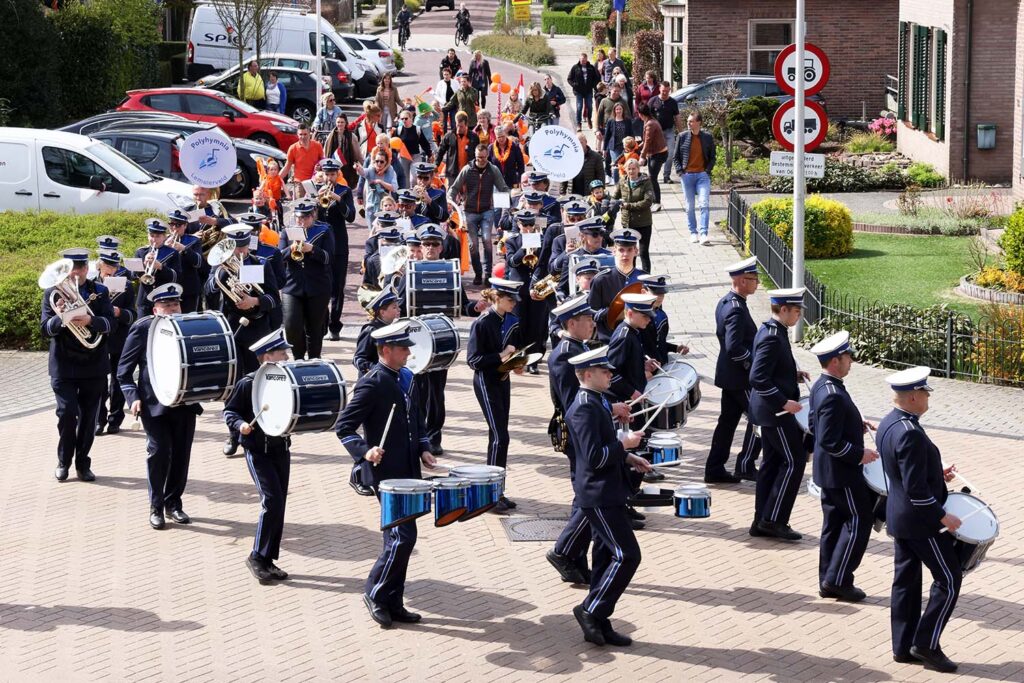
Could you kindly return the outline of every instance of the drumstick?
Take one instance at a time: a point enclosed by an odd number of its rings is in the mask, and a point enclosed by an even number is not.
[[[969,481],[965,478],[957,471],[953,469],[952,473],[955,477],[959,478],[973,493],[979,490]],[[943,462],[943,469],[946,469],[946,466]]]
[[[269,404],[263,404],[260,409],[255,415],[253,419],[247,424],[250,430],[255,426],[258,419],[262,414],[264,412],[269,409]]]
[[[639,402],[646,397],[650,393],[647,391],[642,394],[636,398],[632,400],[625,403],[626,406],[629,407]]]
[[[984,510],[990,509],[990,504],[983,504],[982,506],[975,509],[960,518],[961,522],[968,519],[973,516]],[[939,533],[944,533],[951,530],[947,527],[943,527]]]
[[[397,404],[393,402],[393,404],[386,422],[382,437],[381,438],[380,447],[383,447],[387,437]],[[379,464],[375,461],[372,465],[375,467]]]
[[[630,413],[630,418],[633,418],[637,416],[642,415],[649,412],[653,410],[658,410],[660,406],[650,406],[646,408],[639,411]]]
[[[661,410],[668,402],[669,398],[666,398],[662,403],[658,405],[656,409],[649,419],[639,431],[644,433],[648,427],[652,424]]]
[[[659,362],[648,355],[645,354],[645,359],[651,361],[655,365],[656,371],[665,372],[663,368]]]

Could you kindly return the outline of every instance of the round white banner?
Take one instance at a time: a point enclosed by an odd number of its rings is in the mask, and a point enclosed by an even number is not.
[[[546,173],[552,181],[568,181],[575,177],[582,169],[584,157],[583,149],[575,133],[561,126],[545,126],[536,132],[531,139],[529,145],[530,161],[535,170]]]
[[[225,184],[234,176],[237,165],[237,153],[230,138],[218,128],[214,128],[194,133],[185,138],[180,153],[179,161],[183,174],[194,184],[209,188],[217,188]]]

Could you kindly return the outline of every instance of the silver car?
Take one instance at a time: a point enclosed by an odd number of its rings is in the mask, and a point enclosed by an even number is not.
[[[340,35],[347,45],[376,69],[379,78],[386,73],[394,73],[398,70],[394,62],[394,52],[380,37],[372,36],[341,33]]]

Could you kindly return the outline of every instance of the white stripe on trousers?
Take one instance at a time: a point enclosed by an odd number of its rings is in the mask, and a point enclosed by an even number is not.
[[[376,596],[378,592],[383,586],[388,576],[388,574],[397,556],[397,552],[400,542],[396,526],[388,530],[392,535],[394,539],[388,559],[385,561],[385,565],[380,578],[376,584],[372,588],[369,594],[370,598],[376,601]]]
[[[776,522],[779,514],[782,500],[785,494],[786,488],[795,468],[793,457],[788,445],[783,428],[780,426],[777,428],[787,461],[786,473],[783,479],[782,485],[779,489],[779,494],[777,498],[771,521]]]
[[[842,580],[847,570],[848,565],[857,536],[859,532],[859,515],[855,506],[851,490],[848,486],[843,488],[849,508],[852,514],[853,533],[851,534],[836,576],[837,585],[842,585]]]
[[[259,478],[256,474],[252,459],[251,454],[246,448],[245,453],[245,459],[249,470],[261,499],[261,511],[259,516],[253,544],[253,552],[258,554],[258,543],[260,536],[264,516],[266,510],[264,502],[265,496]],[[271,558],[263,558],[268,561]]]
[[[589,521],[584,514],[582,517],[581,521],[576,528],[569,536],[567,543],[567,545],[572,546],[584,529],[589,527]]]
[[[928,538],[928,542],[932,549],[937,561],[941,567],[946,578],[949,583],[949,587],[946,602],[939,614],[932,636],[930,643],[930,648],[934,650],[939,647],[939,640],[944,623],[948,620],[953,605],[953,601],[955,597],[955,590],[952,572],[949,569],[934,538]]]
[[[615,541],[615,538],[601,512],[600,508],[593,508],[607,534],[613,550],[615,558],[611,568],[607,573],[597,593],[591,602],[590,608],[585,608],[588,613],[593,613],[594,607],[601,602],[612,580],[622,565],[623,559],[623,554],[621,549]]]
[[[485,419],[487,420],[489,429],[495,436],[491,448],[488,453],[488,465],[495,465],[496,461],[498,445],[498,440],[496,424],[491,408],[491,404],[487,391],[485,382],[481,373],[475,373],[474,382],[479,381],[479,385],[483,396],[483,408]]]

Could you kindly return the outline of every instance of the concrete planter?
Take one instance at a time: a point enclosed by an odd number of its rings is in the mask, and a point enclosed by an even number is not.
[[[1024,306],[1024,294],[1019,293],[994,290],[979,286],[970,281],[970,276],[965,276],[960,279],[960,283],[956,290],[959,293],[969,298],[1000,304],[1017,305]]]

